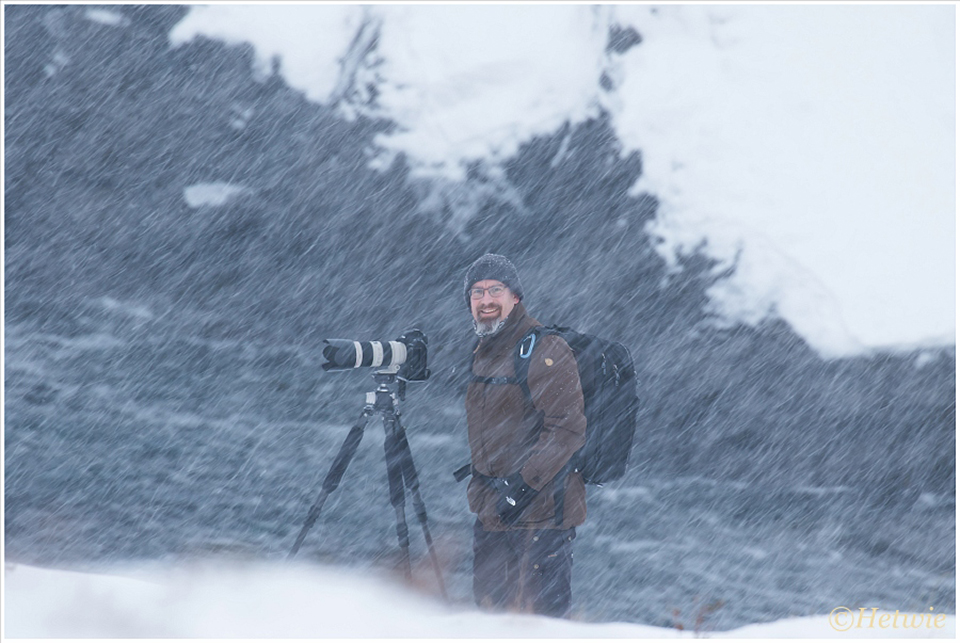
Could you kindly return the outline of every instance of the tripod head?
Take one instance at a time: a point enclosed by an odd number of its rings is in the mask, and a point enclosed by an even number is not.
[[[421,365],[418,371],[418,376],[413,379],[404,376],[409,373],[405,373],[403,368],[399,365],[394,365],[374,372],[373,377],[378,386],[376,391],[389,391],[391,386],[396,385],[396,396],[401,401],[405,401],[406,386],[407,382],[423,382],[429,377],[430,371],[425,368],[426,364],[425,349]]]
[[[376,390],[367,393],[367,407],[372,406],[376,404],[376,395],[388,394],[391,398],[401,401],[405,401],[406,385],[407,381],[397,376],[396,372],[384,371],[378,371],[372,374],[377,386]]]

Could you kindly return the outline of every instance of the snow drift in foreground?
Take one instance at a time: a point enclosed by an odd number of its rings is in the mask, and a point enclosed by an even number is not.
[[[623,623],[595,624],[516,614],[486,614],[466,606],[450,607],[386,579],[311,566],[247,563],[228,566],[203,564],[173,568],[94,574],[7,564],[5,570],[5,636],[9,638],[67,638],[90,637],[133,638],[260,638],[264,637],[357,638],[407,637],[532,638],[661,638],[694,637],[694,631]],[[742,638],[799,637],[955,637],[955,615],[942,616],[942,627],[851,629],[841,633],[831,627],[828,615],[817,615],[748,626],[727,632],[711,632],[709,636]]]

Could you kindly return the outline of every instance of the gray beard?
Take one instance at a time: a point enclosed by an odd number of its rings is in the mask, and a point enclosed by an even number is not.
[[[494,321],[484,322],[480,322],[475,319],[473,321],[475,333],[476,333],[478,337],[484,337],[494,335],[500,331],[505,326],[505,320],[501,319]]]

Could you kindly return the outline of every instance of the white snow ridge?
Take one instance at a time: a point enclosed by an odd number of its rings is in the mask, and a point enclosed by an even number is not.
[[[874,617],[874,628],[863,618],[859,628],[840,629],[853,622],[845,615],[832,626],[829,614],[751,625],[727,632],[698,632],[626,623],[597,624],[520,614],[487,614],[467,606],[446,606],[388,579],[302,565],[234,564],[230,566],[197,564],[187,567],[93,574],[6,564],[4,635],[8,638],[481,638],[692,638],[696,636],[747,638],[833,638],[860,637],[955,638],[955,615],[944,615],[937,621],[925,615],[919,627],[879,627],[880,617],[887,612],[866,612],[866,618]]]

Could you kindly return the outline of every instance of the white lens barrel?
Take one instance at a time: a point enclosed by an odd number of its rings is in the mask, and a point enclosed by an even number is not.
[[[407,355],[406,345],[403,342],[391,341],[389,343],[391,348],[392,358],[390,365],[391,367],[398,366],[406,361]]]
[[[371,366],[374,367],[378,367],[382,365],[384,357],[384,351],[382,343],[378,341],[372,341],[371,344],[373,355]]]
[[[361,343],[358,341],[354,341],[355,350],[356,356],[356,362],[354,368],[358,368],[361,367],[362,363],[363,352]]]

